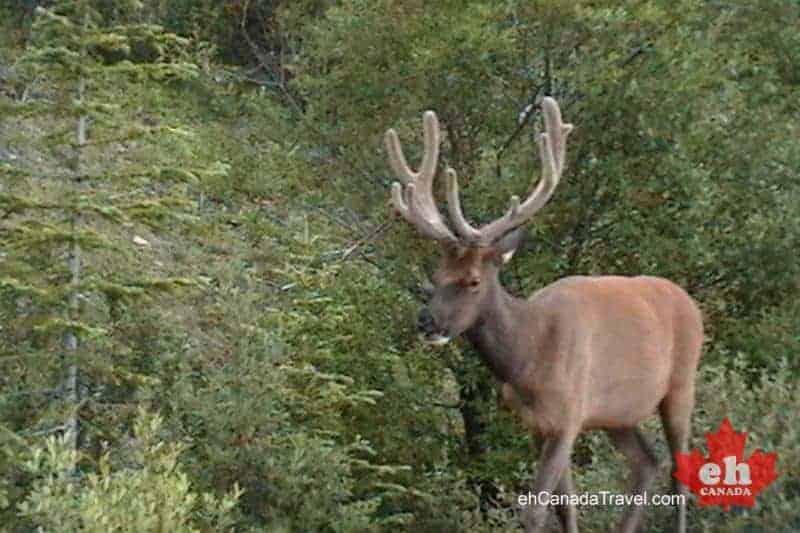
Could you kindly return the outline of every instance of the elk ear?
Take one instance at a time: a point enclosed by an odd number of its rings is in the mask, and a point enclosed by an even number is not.
[[[527,233],[526,228],[520,227],[507,234],[494,245],[494,257],[498,264],[505,264],[509,262],[526,237]]]

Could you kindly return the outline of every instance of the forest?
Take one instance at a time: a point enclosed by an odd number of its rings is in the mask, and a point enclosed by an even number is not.
[[[688,500],[688,532],[800,532],[800,266],[800,4],[795,0],[460,0],[0,0],[0,532],[214,532],[521,532],[518,496],[530,490],[543,446],[498,399],[495,380],[473,346],[461,337],[440,348],[424,344],[417,333],[417,314],[426,302],[424,282],[437,265],[440,248],[393,212],[385,131],[396,129],[412,167],[423,157],[423,112],[435,109],[441,124],[441,159],[435,193],[445,213],[444,167],[457,171],[463,209],[469,221],[482,225],[502,215],[512,194],[525,198],[542,173],[537,144],[543,98],[556,100],[571,131],[563,175],[552,197],[526,229],[526,239],[500,277],[510,294],[522,296],[571,275],[662,276],[685,289],[701,308],[705,332],[688,448],[710,454],[708,437],[726,420],[747,436],[744,459],[759,450],[777,455],[776,479],[756,496],[754,506],[702,506],[694,494]],[[629,467],[603,431],[581,432],[572,451],[572,478],[580,493],[626,492]],[[661,462],[651,493],[669,494],[673,475],[670,453],[657,415],[642,425]],[[623,506],[578,506],[579,531],[604,533],[617,525]],[[647,506],[642,531],[672,532],[675,508]],[[554,512],[547,526],[560,532]]]

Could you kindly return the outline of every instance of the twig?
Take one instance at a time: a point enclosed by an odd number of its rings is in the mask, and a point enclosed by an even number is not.
[[[304,111],[293,95],[286,87],[285,79],[282,76],[281,80],[270,83],[279,89],[288,102],[300,116],[302,124],[331,146],[336,146],[327,135],[311,124],[305,115]],[[250,1],[246,0],[242,9],[242,17],[240,27],[244,38],[262,69],[267,73],[274,71],[263,58],[264,55],[259,47],[250,36],[247,30],[246,24]]]
[[[501,170],[500,163],[503,156],[508,149],[529,123],[531,118],[534,114],[533,107],[544,85],[540,85],[535,88],[529,101],[523,109],[528,110],[521,121],[519,121],[517,127],[498,151],[496,158],[496,174],[499,179],[501,175]]]
[[[458,402],[454,404],[448,404],[437,402],[431,402],[430,406],[431,405],[435,407],[438,407],[450,409],[459,409],[463,406],[463,402]]]
[[[67,431],[69,430],[68,426],[64,425],[60,425],[52,428],[31,432],[27,435],[34,437],[47,435],[61,431]]]
[[[340,260],[343,261],[347,260],[357,249],[381,234],[393,224],[395,220],[392,219],[385,222],[369,234],[363,237],[357,241],[344,252]]]

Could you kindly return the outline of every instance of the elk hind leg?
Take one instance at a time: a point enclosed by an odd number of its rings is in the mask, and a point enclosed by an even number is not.
[[[673,471],[677,470],[676,454],[681,453],[687,453],[690,430],[691,413],[694,405],[694,389],[691,384],[681,389],[672,392],[662,400],[659,409],[667,441],[671,454]],[[678,511],[675,531],[682,533],[686,532],[686,504],[688,492],[685,486],[673,477],[673,490],[674,494],[682,496],[677,503]]]
[[[565,533],[577,533],[577,511],[575,505],[569,502],[563,505],[558,505],[556,509],[562,528]],[[556,488],[556,492],[561,495],[565,495],[570,496],[574,494],[575,490],[571,474],[571,463],[568,463]]]
[[[643,494],[649,486],[658,469],[658,461],[656,456],[641,431],[636,428],[623,428],[607,430],[613,443],[625,456],[631,469],[631,490],[633,494]],[[644,510],[644,506],[632,505],[627,510],[617,531],[628,533],[632,533],[636,531]]]

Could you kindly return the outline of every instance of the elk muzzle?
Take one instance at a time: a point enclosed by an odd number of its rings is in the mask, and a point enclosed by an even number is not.
[[[446,330],[437,325],[436,321],[429,309],[425,307],[419,313],[417,321],[417,328],[422,337],[423,342],[429,345],[436,346],[440,346],[446,344],[451,340]]]

